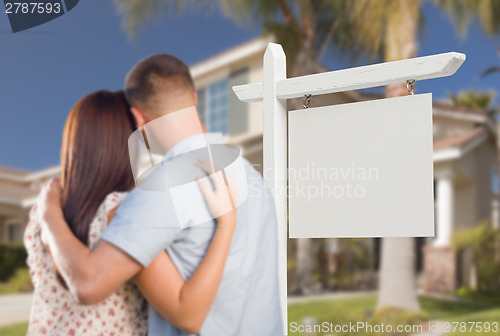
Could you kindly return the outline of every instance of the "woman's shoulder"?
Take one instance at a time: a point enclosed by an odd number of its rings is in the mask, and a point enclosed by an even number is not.
[[[128,194],[128,192],[110,192],[105,198],[101,205],[104,211],[108,213],[115,209]]]
[[[111,192],[106,196],[104,200],[99,207],[97,212],[93,220],[90,225],[89,236],[89,247],[92,248],[94,247],[103,231],[106,229],[114,211],[118,207],[121,202],[128,194],[128,192]]]

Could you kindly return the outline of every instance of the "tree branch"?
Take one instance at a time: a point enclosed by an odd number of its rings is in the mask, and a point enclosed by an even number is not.
[[[292,26],[296,24],[295,21],[293,14],[290,9],[288,5],[285,0],[279,0],[278,3],[279,6],[286,22],[288,25]]]

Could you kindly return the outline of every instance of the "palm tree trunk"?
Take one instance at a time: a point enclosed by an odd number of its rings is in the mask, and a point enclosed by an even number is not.
[[[416,311],[420,310],[416,289],[415,260],[415,238],[384,238],[383,240],[378,302],[377,309],[385,307],[396,307],[405,309],[409,311]],[[390,23],[386,35],[385,61],[392,61],[415,57],[417,49],[417,29],[419,18],[418,2],[407,2],[401,1],[399,8],[400,14],[391,27]],[[386,87],[386,96],[391,97],[407,95],[406,84],[396,84]]]
[[[415,238],[383,238],[382,249],[382,259],[380,277],[379,295],[377,309],[385,307],[396,307],[405,309],[409,311],[417,311],[421,309],[417,298],[415,276],[415,255],[414,251],[415,247]]]

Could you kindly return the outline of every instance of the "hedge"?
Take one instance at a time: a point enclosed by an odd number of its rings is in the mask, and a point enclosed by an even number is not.
[[[26,261],[27,257],[27,253],[25,248],[23,244],[6,243],[8,244],[0,244],[0,281],[7,281],[10,277],[14,275],[17,269],[23,268],[27,268]]]

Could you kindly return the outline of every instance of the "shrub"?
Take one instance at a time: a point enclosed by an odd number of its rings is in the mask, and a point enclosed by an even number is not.
[[[456,295],[461,297],[467,299],[475,301],[483,302],[495,305],[500,305],[500,291],[496,292],[486,293],[479,292],[476,290],[470,288],[464,287],[462,287],[458,289],[457,288]]]
[[[16,293],[31,292],[33,289],[30,273],[28,268],[23,268],[17,270],[14,275],[10,278],[7,284],[7,291],[10,293]]]
[[[0,281],[6,281],[13,276],[17,269],[27,267],[26,263],[27,253],[23,244],[14,244],[8,243],[10,244],[0,244]]]
[[[460,252],[466,250],[471,250],[474,254],[474,261],[476,268],[478,283],[478,288],[480,292],[491,293],[496,292],[500,290],[500,260],[496,257],[499,252],[500,236],[500,230],[492,228],[489,222],[485,221],[472,228],[462,229],[458,230],[454,235],[453,239],[453,243],[456,249]]]

